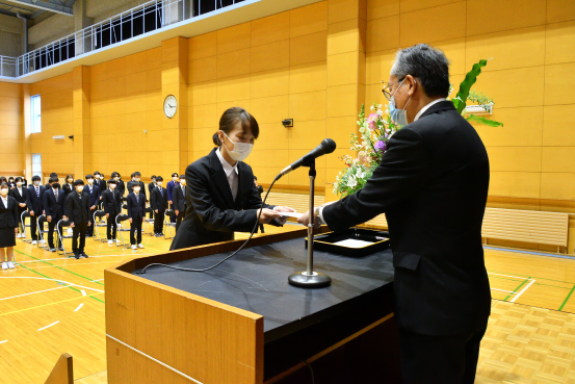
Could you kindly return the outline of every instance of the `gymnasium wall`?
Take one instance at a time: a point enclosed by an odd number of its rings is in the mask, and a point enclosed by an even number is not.
[[[0,160],[2,175],[21,175],[24,168],[24,151],[23,142],[24,138],[23,129],[22,100],[22,86],[19,84],[0,82],[0,137],[2,160]]]

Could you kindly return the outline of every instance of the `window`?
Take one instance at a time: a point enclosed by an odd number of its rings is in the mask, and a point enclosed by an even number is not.
[[[31,133],[41,133],[41,95],[36,95],[31,97],[31,118],[32,126]]]
[[[42,177],[42,165],[41,154],[32,154],[32,176],[37,176],[35,175]]]

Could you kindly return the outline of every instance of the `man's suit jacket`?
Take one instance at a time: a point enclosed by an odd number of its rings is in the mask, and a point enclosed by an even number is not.
[[[91,207],[97,205],[99,201],[100,196],[100,192],[98,187],[95,183],[93,184],[92,185],[92,191],[90,194],[90,186],[88,185],[84,186],[83,193],[84,194],[88,196],[89,200],[89,206]]]
[[[156,184],[155,184],[152,182],[148,184],[149,198],[150,202],[151,201],[151,197],[152,191],[156,188]]]
[[[140,188],[140,193],[145,195],[145,185],[142,181],[138,181],[132,180],[127,184],[128,195],[129,194],[133,192],[133,187],[137,185],[139,185],[141,189]]]
[[[142,220],[145,216],[146,202],[146,198],[144,193],[140,193],[137,200],[134,191],[128,195],[127,200],[128,217],[137,220]]]
[[[165,211],[168,207],[167,192],[166,188],[162,187],[161,190],[157,186],[152,192],[150,200],[151,202],[151,206],[154,211],[157,210],[161,212]]]
[[[455,109],[451,101],[443,101],[433,105],[415,122],[406,126],[393,135],[381,163],[363,189],[323,209],[323,217],[331,229],[338,231],[364,222],[382,213],[386,213],[395,270],[394,288],[396,321],[399,327],[412,332],[431,335],[447,335],[464,334],[485,328],[490,313],[491,297],[481,240],[481,230],[489,184],[489,162],[486,150],[476,131]]]
[[[123,198],[126,189],[126,185],[125,184],[121,179],[117,181],[117,185],[116,190],[120,193],[120,197]]]
[[[174,210],[178,210],[181,213],[185,213],[187,204],[186,205],[186,200],[181,184],[177,186],[176,186],[173,191],[173,198]],[[184,189],[187,190],[187,187]]]
[[[82,198],[80,198],[80,193],[74,192],[68,195],[66,199],[65,214],[68,218],[70,222],[76,225],[91,222],[91,218],[89,210],[89,200],[87,197],[87,195],[82,193]]]
[[[103,206],[105,213],[114,216],[120,214],[122,211],[122,201],[120,193],[115,189],[112,192],[109,188],[108,190],[104,191],[102,195],[102,200]]]
[[[201,158],[188,166],[186,170],[186,194],[187,206],[186,215],[171,246],[171,250],[179,249],[233,239],[235,231],[244,232],[251,232],[257,220],[257,209],[261,208],[262,200],[255,186],[251,167],[243,162],[238,162],[238,190],[235,202],[223,167],[216,153],[217,147],[209,155]],[[274,207],[269,205],[264,205],[265,209]]]
[[[43,214],[44,208],[43,199],[43,195],[45,191],[45,187],[41,185],[38,186],[40,193],[37,197],[35,186],[31,185],[28,190],[28,201],[27,205],[29,211],[33,211],[36,218]]]
[[[16,228],[20,221],[17,201],[9,195],[7,197],[8,202],[8,206],[6,207],[0,198],[0,228]]]
[[[28,200],[28,189],[22,185],[21,189],[22,189],[21,194],[17,187],[13,188],[15,189],[10,190],[9,195],[14,198],[17,202],[18,204],[22,203],[27,204]],[[27,208],[22,208],[18,207],[22,210],[26,209]]]
[[[65,193],[66,196],[73,192],[74,192],[74,186],[71,184],[65,183],[62,187],[62,189]]]
[[[44,199],[44,208],[46,216],[51,216],[54,218],[61,218],[64,214],[66,198],[66,195],[63,190],[59,189],[58,192],[58,198],[57,202],[53,188],[51,188],[44,192],[43,201]]]
[[[102,195],[105,190],[106,192],[107,186],[107,184],[105,180],[97,179],[94,181],[94,185],[98,186],[100,194],[100,196]]]
[[[172,180],[170,180],[167,184],[167,191],[168,200],[173,202],[173,192],[175,187],[179,186],[179,182],[175,182]]]

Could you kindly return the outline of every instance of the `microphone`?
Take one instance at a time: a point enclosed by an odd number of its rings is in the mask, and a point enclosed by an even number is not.
[[[301,166],[306,166],[310,164],[314,159],[323,155],[331,153],[336,149],[336,143],[332,139],[326,138],[314,149],[307,154],[296,161],[281,171],[277,178],[278,179]]]

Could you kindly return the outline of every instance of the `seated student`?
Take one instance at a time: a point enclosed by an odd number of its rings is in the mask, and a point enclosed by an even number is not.
[[[28,200],[27,204],[30,216],[30,228],[32,240],[32,245],[37,245],[38,235],[38,230],[37,221],[38,217],[44,214],[44,210],[43,195],[46,189],[45,187],[41,185],[41,180],[40,176],[36,175],[32,179],[33,185],[29,186],[28,191]]]
[[[160,175],[156,178],[157,186],[152,192],[151,197],[151,206],[155,213],[155,217],[154,226],[155,237],[159,237],[164,236],[163,232],[164,218],[165,212],[167,209],[167,193],[166,189],[162,187],[163,179]]]
[[[20,228],[19,232],[16,236],[16,238],[25,238],[24,229],[21,222],[22,213],[27,210],[28,192],[27,188],[23,185],[23,181],[21,177],[17,177],[15,180],[16,187],[9,191],[9,195],[15,199],[18,204],[18,220]]]
[[[131,224],[130,235],[131,248],[135,250],[138,248],[144,248],[142,244],[142,224],[145,214],[146,203],[145,195],[142,191],[141,187],[138,183],[133,186],[133,190],[127,197],[128,216]]]
[[[124,183],[121,179],[121,175],[117,172],[113,172],[112,175],[112,179],[116,180],[117,185],[116,190],[120,193],[120,197],[123,198],[124,196],[126,187]]]
[[[54,231],[58,222],[63,218],[65,209],[66,195],[60,188],[57,178],[50,178],[51,187],[44,192],[43,199],[45,212],[49,226],[48,236],[49,252],[56,252],[56,249],[54,245]],[[59,250],[63,250],[61,242],[59,238],[58,246]]]
[[[180,177],[180,181],[179,185],[174,188],[173,193],[173,203],[175,212],[177,217],[176,222],[176,232],[177,232],[186,213],[187,204],[186,199],[186,183],[185,176],[183,173]]]
[[[86,178],[88,185],[84,188],[83,193],[87,195],[89,200],[89,210],[90,218],[93,219],[93,215],[97,208],[99,202],[100,196],[100,192],[98,187],[94,183],[94,177],[91,175],[87,175]],[[94,226],[93,225],[88,228],[86,235],[88,237],[92,237],[93,235]]]
[[[67,175],[66,178],[66,183],[62,186],[62,190],[64,191],[66,196],[67,196],[72,192],[74,191],[74,185],[73,187],[74,179],[72,175]]]
[[[50,187],[51,183],[50,180],[55,178],[58,179],[58,177],[56,173],[51,173],[49,177],[49,181],[45,186],[46,190],[48,190],[52,187]]]
[[[116,239],[117,231],[116,218],[122,211],[122,199],[119,192],[117,190],[117,182],[115,179],[111,179],[107,182],[108,188],[103,194],[102,199],[103,207],[106,214],[107,226],[107,233],[108,245],[113,245],[115,239],[117,245],[121,245],[120,241]]]
[[[2,183],[0,186],[0,260],[2,263],[2,270],[12,269],[16,268],[13,263],[14,257],[14,253],[13,249],[16,244],[15,235],[18,231],[18,221],[17,216],[18,214],[17,203],[15,199],[9,196],[9,189],[7,183]],[[5,260],[7,255],[8,261]]]
[[[73,230],[73,236],[72,249],[76,259],[89,257],[84,251],[86,232],[88,227],[92,224],[89,212],[89,200],[87,195],[83,194],[84,184],[83,180],[77,179],[74,184],[75,191],[69,194],[66,199],[65,209],[65,213]]]

